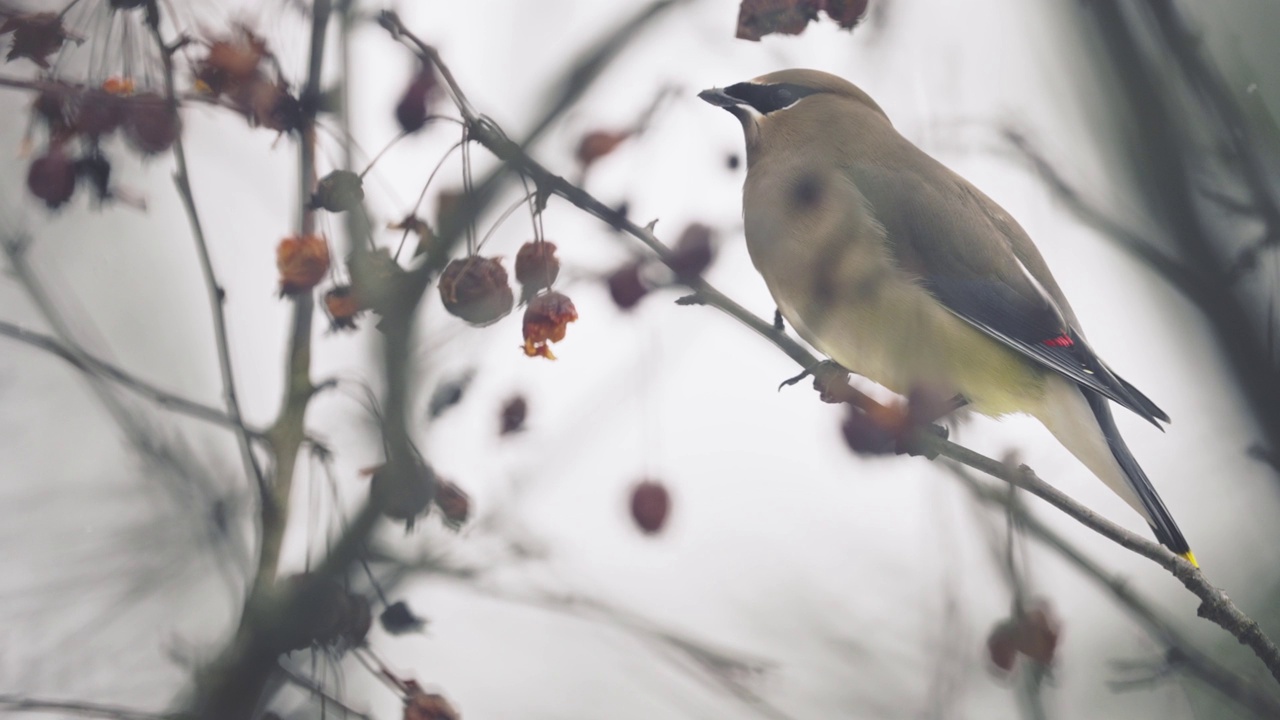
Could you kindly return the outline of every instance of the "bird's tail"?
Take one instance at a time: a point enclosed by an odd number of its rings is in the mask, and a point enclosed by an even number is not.
[[[1116,426],[1108,400],[1099,394],[1066,381],[1054,378],[1062,385],[1049,391],[1050,401],[1039,417],[1049,430],[1083,463],[1145,518],[1160,543],[1193,564],[1198,564],[1186,540],[1154,487],[1126,445]]]

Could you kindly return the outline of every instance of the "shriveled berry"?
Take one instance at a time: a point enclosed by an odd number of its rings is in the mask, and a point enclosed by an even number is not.
[[[445,308],[448,312],[475,326],[485,326],[493,323],[510,313],[514,306],[514,294],[509,282],[507,271],[503,268],[499,259],[475,256],[452,260],[446,267],[439,280],[439,293]]]
[[[563,293],[552,291],[535,296],[527,305],[523,320],[524,351],[527,356],[534,357],[540,356],[549,359],[555,359],[549,347],[549,343],[559,342],[565,337],[567,324],[578,319],[577,311],[572,301]]]
[[[611,297],[615,303],[620,309],[629,310],[639,303],[650,290],[641,277],[642,264],[636,262],[625,266],[612,273],[607,280]]]
[[[515,263],[515,277],[522,286],[522,300],[526,302],[539,291],[551,287],[557,278],[560,270],[560,264],[556,254],[556,244],[543,240],[535,240],[524,243],[517,253]]]
[[[356,330],[356,317],[364,310],[350,285],[334,286],[324,294],[324,307],[330,319],[331,331]]]
[[[347,170],[336,170],[331,172],[319,181],[316,190],[311,199],[311,205],[332,212],[342,212],[352,210],[358,207],[365,197],[361,177],[354,172]]]
[[[413,78],[395,107],[395,116],[404,133],[412,133],[421,129],[426,123],[429,113],[429,106],[438,83],[433,67],[425,66]]]
[[[124,125],[125,135],[131,145],[141,153],[149,155],[161,153],[169,149],[177,139],[181,131],[181,125],[178,115],[165,98],[153,92],[143,92],[128,98],[124,105]]]
[[[59,148],[53,147],[45,154],[33,160],[27,173],[27,186],[31,193],[45,202],[48,208],[55,209],[67,202],[73,195],[76,182],[76,170],[74,162]]]
[[[280,291],[282,295],[294,295],[309,291],[322,280],[329,269],[330,263],[328,244],[323,237],[314,235],[288,237],[282,240],[277,249],[277,264],[280,275]]]

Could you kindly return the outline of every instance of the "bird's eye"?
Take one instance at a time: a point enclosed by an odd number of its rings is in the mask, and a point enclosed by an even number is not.
[[[777,88],[773,94],[774,105],[779,108],[788,106],[798,99],[795,93],[788,87],[783,86]]]

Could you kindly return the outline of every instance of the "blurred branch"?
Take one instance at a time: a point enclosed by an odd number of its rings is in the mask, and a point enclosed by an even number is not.
[[[78,346],[73,349],[64,341],[0,320],[0,334],[57,356],[82,372],[103,377],[153,401],[165,408],[194,418],[229,427],[241,428],[254,440],[263,440],[267,436],[264,431],[246,427],[223,410],[197,402],[164,390],[114,365],[89,354]]]
[[[1010,505],[1007,491],[979,481],[960,465],[949,462],[944,463],[974,496],[985,503],[1016,514],[1020,528],[1043,542],[1103,587],[1154,637],[1170,649],[1170,663],[1196,677],[1228,698],[1248,708],[1262,718],[1280,718],[1280,697],[1265,691],[1254,683],[1197,649],[1172,623],[1161,616],[1151,603],[1134,591],[1126,579],[1112,574],[1042,522],[1024,507]]]
[[[173,181],[184,206],[200,262],[214,327],[219,367],[227,413],[232,420],[247,477],[256,484],[261,502],[266,503],[270,498],[267,480],[256,458],[240,409],[231,361],[224,309],[225,293],[216,276],[191,187],[182,132],[178,131],[172,149],[175,162]],[[177,117],[179,106],[177,97],[173,56],[174,49],[165,43],[159,29],[158,14],[153,16],[157,21],[147,23],[163,64],[166,99],[169,111]]]
[[[152,713],[111,705],[73,701],[63,701],[31,698],[13,695],[0,695],[0,706],[14,712],[33,713],[62,713],[84,717],[105,718],[117,720],[181,720],[181,715],[170,713]]]
[[[1088,201],[1077,187],[1071,184],[1035,146],[1025,134],[1014,128],[1006,127],[999,133],[1033,168],[1056,196],[1080,219],[1114,241],[1176,287],[1187,297],[1203,309],[1207,309],[1210,296],[1206,278],[1158,248],[1155,243],[1123,225],[1099,207]]]
[[[1197,302],[1212,327],[1243,396],[1263,433],[1269,453],[1280,449],[1280,370],[1266,338],[1253,325],[1269,311],[1251,315],[1251,305],[1236,281],[1239,269],[1223,237],[1215,234],[1197,190],[1209,165],[1189,123],[1198,118],[1207,123],[1215,139],[1225,139],[1244,166],[1241,181],[1254,192],[1251,202],[1257,206],[1265,223],[1276,214],[1269,184],[1254,165],[1259,148],[1251,145],[1240,118],[1225,88],[1214,89],[1198,51],[1173,14],[1171,0],[1149,0],[1144,3],[1093,2],[1081,4],[1104,48],[1105,68],[1114,73],[1136,129],[1124,146],[1144,197],[1171,234],[1185,266],[1192,267],[1205,278]],[[1180,61],[1195,90],[1225,104],[1208,113],[1184,99],[1166,71],[1163,54],[1151,51],[1152,36]],[[1277,228],[1269,226],[1270,237]]]
[[[1015,467],[986,457],[931,433],[918,433],[917,440],[925,449],[1019,487],[1045,500],[1086,526],[1123,547],[1151,560],[1168,571],[1202,601],[1197,614],[1221,627],[1254,652],[1280,682],[1280,649],[1266,636],[1257,623],[1242,612],[1223,591],[1211,585],[1203,573],[1184,559],[1161,546],[1121,527],[1075,501],[1041,479],[1026,465]]]

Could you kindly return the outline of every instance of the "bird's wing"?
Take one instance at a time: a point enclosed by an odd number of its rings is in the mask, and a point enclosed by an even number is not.
[[[1164,412],[1137,389],[1110,371],[1085,342],[1065,301],[1036,250],[1021,228],[988,198],[958,176],[938,164],[944,184],[928,181],[916,171],[857,164],[849,171],[885,231],[886,240],[900,268],[917,276],[920,282],[944,307],[985,334],[1044,366],[1116,402],[1152,422],[1170,420]]]

